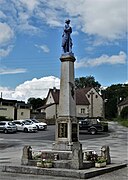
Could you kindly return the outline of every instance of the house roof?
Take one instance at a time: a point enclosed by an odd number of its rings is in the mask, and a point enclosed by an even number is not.
[[[128,97],[126,97],[126,99],[119,103],[118,106],[128,105]]]
[[[16,103],[18,101],[16,100],[12,100],[0,98],[0,102],[12,103]]]
[[[24,107],[30,108],[30,105],[25,103],[24,101],[11,100],[7,99],[0,98],[0,103],[2,103],[2,105],[6,105],[10,106],[8,105],[13,106],[17,105],[18,107],[18,105]]]
[[[46,105],[45,105],[38,108],[36,109],[38,110],[42,109],[46,109],[46,108],[51,106],[56,103],[51,103]]]
[[[90,104],[86,96],[87,92],[90,91],[91,88],[83,88],[81,89],[76,89],[76,105],[89,105]]]
[[[90,87],[88,88],[76,89],[76,105],[89,105],[90,104],[86,96],[87,92],[91,90],[93,88]],[[55,104],[59,104],[59,95],[60,91],[61,90],[57,89],[53,88],[55,89],[49,89],[49,91],[47,97],[47,99],[50,93],[51,93],[53,97]]]
[[[52,88],[54,89],[50,89],[50,91],[53,97],[55,103],[58,104],[59,104],[59,96],[60,90],[58,89]]]

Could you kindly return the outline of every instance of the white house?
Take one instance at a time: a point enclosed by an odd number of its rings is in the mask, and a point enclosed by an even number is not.
[[[9,119],[21,119],[30,118],[30,106],[24,102],[22,101],[13,100],[9,100],[1,98],[0,99],[0,116],[3,116]]]
[[[78,89],[75,91],[76,95],[76,114],[77,118],[94,117],[103,117],[103,100],[99,93],[93,88],[89,87],[90,88],[86,88]],[[59,103],[59,94],[60,90],[55,88],[51,89],[50,88],[46,99],[46,104],[38,109],[39,110],[46,113],[46,119],[55,119],[58,117]]]

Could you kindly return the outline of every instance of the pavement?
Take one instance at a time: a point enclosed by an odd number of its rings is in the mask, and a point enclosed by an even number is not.
[[[98,153],[100,153],[100,150],[103,145],[108,145],[110,148],[110,153],[112,161],[112,164],[106,167],[107,169],[98,170],[95,168],[91,168],[87,172],[87,170],[83,172],[83,176],[79,176],[75,177],[76,176],[68,177],[62,177],[62,175],[65,176],[65,172],[67,175],[67,172],[62,169],[59,169],[60,173],[60,177],[58,177],[56,173],[54,176],[54,169],[52,168],[48,170],[50,172],[50,176],[49,177],[47,173],[42,172],[43,176],[38,173],[38,175],[34,175],[30,173],[29,172],[33,169],[26,170],[28,174],[22,174],[17,171],[17,173],[11,173],[14,171],[14,167],[18,167],[22,169],[21,165],[21,160],[22,150],[23,146],[10,147],[2,151],[1,149],[0,154],[0,180],[20,180],[25,179],[23,180],[32,179],[49,179],[64,180],[69,179],[67,180],[74,179],[79,179],[83,177],[85,178],[89,178],[93,180],[124,180],[128,179],[128,169],[126,166],[128,161],[127,142],[128,135],[127,132],[127,128],[124,127],[119,125],[118,124],[113,122],[109,122],[109,127],[111,132],[109,137],[99,138],[87,140],[83,140],[81,141],[83,149],[87,150],[90,149],[94,150]],[[51,141],[47,142],[45,140],[44,144],[47,148],[51,149],[52,145]],[[33,146],[34,149],[42,149],[42,144],[40,147],[39,143],[37,146]],[[94,174],[92,175],[87,177],[85,174],[89,173],[90,170],[90,174]],[[11,172],[2,172],[2,168],[3,169]],[[102,171],[105,170],[101,176],[102,173],[100,171]],[[73,174],[77,171],[75,170],[74,170]],[[79,169],[79,175],[81,172],[80,171]],[[100,172],[100,173],[95,173],[99,171]],[[97,177],[92,177],[95,175]],[[31,144],[32,146],[32,141]],[[119,168],[114,168],[117,167]],[[47,171],[46,169],[44,170]]]

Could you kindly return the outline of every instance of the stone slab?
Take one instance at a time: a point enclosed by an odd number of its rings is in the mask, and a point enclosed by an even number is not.
[[[125,163],[119,163],[117,164],[112,164],[105,166],[107,167],[101,168],[92,168],[84,170],[75,170],[69,169],[51,168],[42,168],[27,166],[2,166],[2,170],[3,172],[18,173],[27,174],[44,175],[66,177],[77,178],[81,179],[85,179],[93,177],[104,174],[105,173],[111,172],[125,167],[128,165]]]

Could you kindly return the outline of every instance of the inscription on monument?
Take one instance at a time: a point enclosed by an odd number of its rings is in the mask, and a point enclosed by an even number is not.
[[[68,126],[67,123],[58,123],[58,138],[67,138],[67,130]]]

